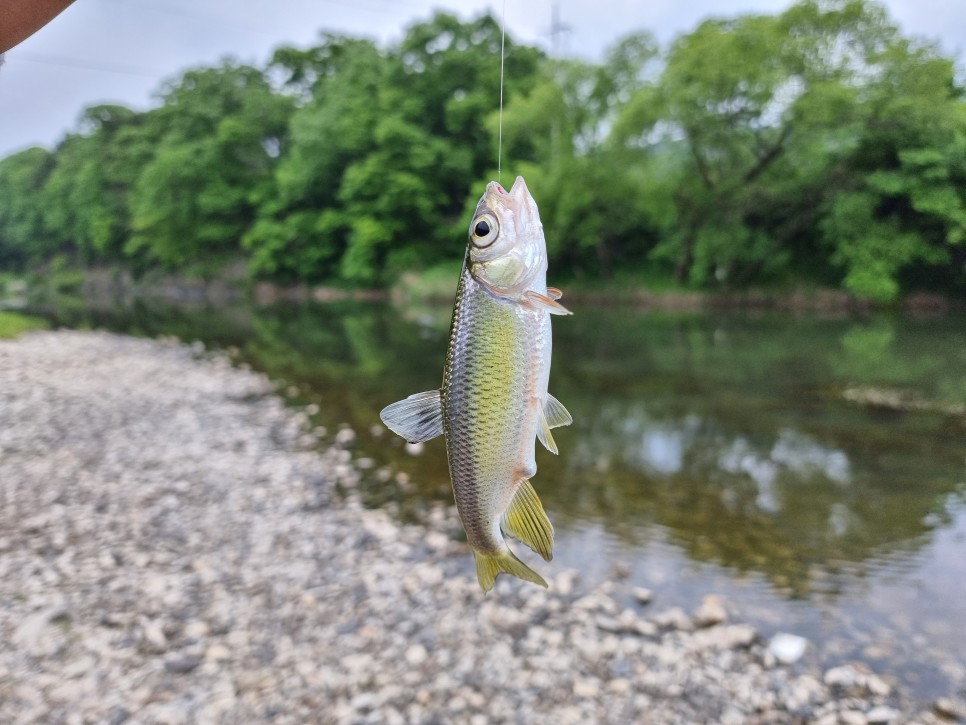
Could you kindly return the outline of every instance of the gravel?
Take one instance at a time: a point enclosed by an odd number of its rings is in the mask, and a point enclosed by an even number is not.
[[[266,378],[195,346],[98,332],[38,332],[0,343],[0,723],[555,723],[939,723],[961,716],[961,702],[950,697],[920,712],[885,679],[859,663],[844,663],[823,673],[805,659],[784,666],[750,624],[732,621],[716,596],[707,597],[693,619],[680,609],[649,613],[651,592],[629,578],[587,590],[576,571],[554,571],[549,591],[505,578],[485,597],[469,571],[465,546],[442,533],[453,525],[453,510],[434,508],[427,527],[402,525],[379,510],[365,510],[350,493],[360,474],[350,452],[355,435],[340,429],[325,446],[308,434],[305,415],[284,406]]]

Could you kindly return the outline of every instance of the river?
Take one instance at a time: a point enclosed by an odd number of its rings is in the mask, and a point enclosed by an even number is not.
[[[571,410],[575,424],[555,432],[560,457],[538,448],[539,471],[533,482],[557,531],[555,559],[535,566],[546,575],[572,566],[590,583],[621,576],[653,591],[655,607],[679,606],[692,612],[706,593],[717,593],[734,616],[754,622],[766,636],[781,631],[802,635],[812,643],[806,655],[828,666],[859,659],[926,700],[966,688],[966,326],[962,316],[856,318],[760,313],[684,314],[576,306],[573,318],[554,318],[554,356],[550,390]],[[141,335],[173,335],[223,350],[272,376],[293,405],[304,406],[323,442],[343,429],[354,431],[357,458],[364,470],[364,500],[406,520],[419,520],[435,503],[451,501],[443,444],[437,439],[416,452],[379,426],[379,409],[411,393],[439,386],[450,310],[431,306],[399,310],[385,303],[335,303],[211,309],[134,306],[100,311],[78,303],[46,312],[60,325],[118,330]],[[455,519],[447,533],[460,536]]]

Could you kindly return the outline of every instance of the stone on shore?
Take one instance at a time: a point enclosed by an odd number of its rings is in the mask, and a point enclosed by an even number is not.
[[[774,635],[769,642],[768,647],[768,652],[774,656],[778,662],[785,664],[792,664],[798,661],[804,654],[808,644],[808,640],[803,637],[788,633],[781,632]]]

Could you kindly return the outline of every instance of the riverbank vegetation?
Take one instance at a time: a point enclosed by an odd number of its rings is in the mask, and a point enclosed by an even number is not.
[[[46,329],[49,325],[44,319],[16,312],[6,311],[0,310],[0,339],[4,339],[13,338],[31,330]]]
[[[802,0],[780,14],[711,19],[662,48],[645,30],[616,41],[600,62],[547,57],[541,50],[507,38],[503,157],[505,177],[522,173],[541,208],[555,279],[593,285],[599,279],[659,289],[834,288],[881,303],[919,290],[966,297],[966,100],[954,60],[926,41],[904,36],[879,4],[862,0]],[[501,29],[490,15],[467,21],[440,12],[385,48],[367,39],[324,33],[313,48],[280,47],[263,68],[227,60],[216,66],[189,69],[161,85],[157,107],[141,112],[114,105],[89,106],[56,149],[30,148],[0,161],[0,266],[15,271],[120,265],[136,275],[159,270],[207,276],[242,258],[252,280],[364,287],[387,286],[409,270],[425,270],[461,257],[468,216],[486,181],[495,177]]]

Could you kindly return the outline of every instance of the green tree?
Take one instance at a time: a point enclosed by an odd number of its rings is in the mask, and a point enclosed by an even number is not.
[[[338,195],[345,169],[373,149],[375,127],[379,117],[378,95],[385,82],[386,60],[373,42],[328,34],[321,44],[303,52],[285,47],[276,51],[270,68],[286,72],[285,86],[304,103],[291,115],[288,144],[276,168],[270,189],[259,199],[256,221],[242,241],[249,253],[252,273],[290,280],[303,279],[314,281],[334,277],[346,245],[347,226]]]
[[[609,277],[623,264],[640,265],[655,241],[655,228],[648,207],[646,173],[638,159],[607,144],[607,134],[622,106],[638,92],[651,86],[658,47],[652,36],[638,32],[617,42],[606,54],[602,65],[571,59],[544,61],[531,87],[508,102],[503,119],[505,168],[524,174],[530,188],[540,202],[541,215],[554,265],[580,277]],[[496,133],[498,115],[490,114],[491,133]],[[476,201],[478,188],[468,203]]]
[[[131,236],[125,247],[125,254],[141,256],[172,269],[196,264],[205,267],[238,253],[242,236],[253,221],[257,202],[268,194],[277,157],[282,153],[293,100],[274,92],[261,70],[227,61],[220,66],[188,71],[178,80],[167,85],[161,95],[163,102],[153,122],[161,130],[157,149],[138,177],[130,196]]]
[[[709,20],[677,38],[663,53],[651,34],[634,33],[612,45],[601,62],[545,58],[538,49],[506,40],[502,168],[506,177],[522,174],[539,202],[555,275],[584,278],[621,277],[632,283],[667,281],[702,288],[807,283],[842,287],[856,296],[886,303],[918,288],[966,294],[966,102],[952,62],[934,46],[903,36],[882,5],[872,0],[801,0],[782,13]],[[284,281],[384,285],[405,269],[426,267],[460,254],[467,218],[485,182],[496,176],[502,39],[499,24],[488,14],[467,21],[439,13],[410,27],[400,42],[387,48],[365,39],[326,33],[313,48],[279,48],[265,70],[232,62],[189,70],[161,86],[157,107],[142,113],[111,105],[92,106],[52,153],[35,148],[0,161],[0,262],[9,266],[40,265],[57,256],[84,264],[122,262],[137,270],[155,267],[203,273],[237,258],[247,258],[251,275]]]
[[[438,243],[453,242],[452,225],[461,211],[471,182],[494,164],[495,147],[486,118],[496,108],[499,95],[500,28],[489,15],[464,23],[448,13],[437,13],[430,21],[412,26],[401,43],[383,54],[371,43],[328,34],[319,46],[304,52],[285,48],[277,53],[273,63],[285,73],[288,86],[303,103],[291,120],[291,143],[275,174],[276,193],[259,206],[257,221],[245,239],[254,273],[316,281],[337,279],[356,284],[383,284],[397,271],[438,260]],[[506,40],[507,95],[525,86],[535,72],[540,53]]]
[[[665,219],[664,242],[655,254],[674,260],[676,279],[696,284],[741,280],[759,271],[761,266],[781,260],[774,234],[765,225],[755,224],[752,218],[770,196],[771,178],[783,164],[792,129],[786,97],[795,91],[794,78],[782,51],[785,38],[778,17],[745,16],[730,20],[710,20],[673,42],[657,87],[642,89],[643,99],[629,105],[629,112],[649,125],[634,128],[630,118],[620,119],[618,126],[625,144],[647,138],[657,147],[680,147],[675,153],[664,152],[665,160],[672,163],[674,215]],[[656,105],[661,111],[641,114],[642,101]]]
[[[45,256],[56,250],[50,243],[44,227],[42,207],[35,202],[54,163],[54,156],[45,149],[34,147],[0,160],[0,266],[9,269],[21,269],[26,263],[37,264]]]
[[[707,22],[673,42],[657,85],[641,87],[623,106],[613,126],[612,143],[628,153],[637,153],[658,170],[656,192],[666,200],[655,217],[663,238],[650,257],[672,261],[678,280],[696,285],[732,285],[794,277],[843,283],[852,293],[881,300],[893,299],[901,287],[901,274],[915,265],[944,265],[950,255],[937,249],[955,238],[939,233],[940,244],[923,236],[924,225],[938,223],[895,196],[898,180],[882,176],[912,162],[906,153],[929,148],[949,149],[957,129],[952,64],[931,47],[904,39],[881,5],[863,0],[803,0],[777,16],[748,16]],[[956,215],[947,205],[946,221]]]
[[[937,277],[952,289],[964,287],[964,205],[966,110],[954,81],[953,61],[940,56],[933,46],[916,44],[900,37],[874,56],[875,81],[867,86],[859,108],[861,119],[856,145],[839,162],[842,171],[825,206],[826,214],[819,224],[834,264],[844,269],[844,286],[857,295],[886,303],[898,297],[904,282],[934,290]]]
[[[52,240],[59,246],[74,249],[83,261],[90,262],[117,259],[129,232],[128,195],[139,170],[138,161],[145,161],[145,152],[153,150],[149,144],[142,144],[140,154],[134,142],[144,116],[122,106],[102,105],[88,108],[81,114],[78,131],[67,136],[57,149],[54,167],[44,186],[42,200],[45,227]]]

